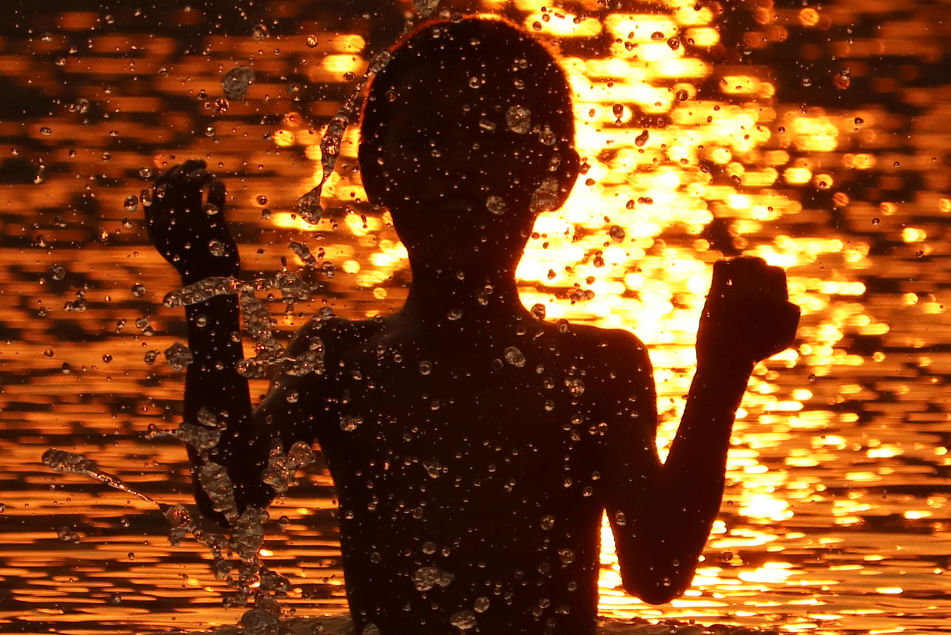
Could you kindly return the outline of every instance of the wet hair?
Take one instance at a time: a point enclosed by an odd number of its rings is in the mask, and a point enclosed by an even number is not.
[[[451,112],[452,124],[460,136],[486,122],[479,116],[490,110],[502,132],[515,133],[515,137],[499,144],[500,148],[525,146],[528,134],[538,136],[548,146],[573,147],[574,125],[569,89],[565,75],[552,54],[543,44],[513,25],[500,19],[466,18],[458,21],[435,21],[426,23],[409,33],[391,49],[391,60],[371,80],[361,119],[361,144],[378,145],[395,112],[401,108],[400,87],[415,82],[414,88],[426,90],[433,100],[445,99],[450,104],[469,98],[474,105],[469,113]]]

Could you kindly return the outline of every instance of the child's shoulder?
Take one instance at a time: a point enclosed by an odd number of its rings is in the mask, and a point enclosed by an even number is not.
[[[624,329],[608,329],[585,324],[570,323],[566,325],[562,323],[555,328],[568,339],[577,341],[577,345],[596,351],[602,351],[606,353],[615,353],[625,351],[629,354],[647,354],[647,348],[639,338],[632,332]]]
[[[609,375],[614,374],[626,375],[648,373],[651,369],[647,346],[636,335],[626,329],[607,329],[585,324],[563,323],[556,325],[546,325],[546,330],[553,334],[554,344],[566,351],[570,351],[577,357],[584,360],[586,367],[595,371],[600,370]]]

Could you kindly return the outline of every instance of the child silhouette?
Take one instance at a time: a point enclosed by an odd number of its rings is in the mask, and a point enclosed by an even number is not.
[[[411,260],[412,282],[404,308],[390,317],[359,322],[318,318],[301,329],[288,353],[322,353],[323,371],[279,374],[261,407],[252,412],[246,380],[234,370],[241,355],[236,298],[224,295],[186,308],[193,362],[186,373],[185,418],[192,421],[202,408],[226,418],[228,428],[210,458],[226,466],[240,507],[267,504],[274,492],[260,481],[271,442],[319,441],[337,487],[344,573],[351,611],[358,634],[372,623],[382,634],[448,634],[467,629],[483,633],[594,633],[596,624],[600,523],[605,509],[612,525],[625,589],[651,603],[665,603],[688,588],[721,500],[727,451],[734,416],[754,364],[791,343],[800,313],[787,300],[784,272],[751,257],[717,262],[697,338],[698,365],[679,430],[665,462],[659,461],[655,440],[657,413],[651,366],[645,346],[629,332],[545,322],[524,309],[518,297],[514,272],[538,212],[561,206],[579,173],[569,89],[562,71],[545,47],[502,21],[468,20],[430,23],[408,35],[392,50],[392,60],[372,81],[362,119],[359,163],[369,200],[388,209]],[[157,184],[165,193],[147,210],[151,240],[188,283],[213,275],[238,275],[237,248],[223,221],[224,186],[210,177],[200,161],[172,168]],[[201,214],[203,185],[218,214]],[[210,504],[199,490],[198,501],[207,512]],[[205,459],[191,452],[196,471]],[[203,246],[218,241],[213,254]]]

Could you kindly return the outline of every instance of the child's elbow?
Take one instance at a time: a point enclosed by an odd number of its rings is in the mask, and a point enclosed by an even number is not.
[[[638,598],[647,603],[654,605],[665,604],[684,594],[692,582],[693,572],[685,572],[671,571],[657,574],[656,570],[647,575],[636,576],[631,579],[623,578],[623,587],[627,593]]]

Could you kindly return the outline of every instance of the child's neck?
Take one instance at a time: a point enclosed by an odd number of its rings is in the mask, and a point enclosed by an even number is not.
[[[413,279],[408,297],[401,312],[405,317],[437,328],[468,327],[478,324],[499,324],[524,317],[526,312],[519,299],[513,269],[499,271],[464,269],[453,267],[443,268],[413,265]]]

